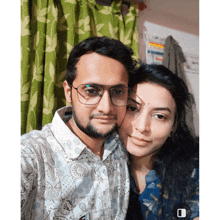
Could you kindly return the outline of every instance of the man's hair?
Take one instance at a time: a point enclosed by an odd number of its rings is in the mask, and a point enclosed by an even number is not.
[[[132,74],[136,65],[136,61],[131,57],[133,54],[133,50],[128,47],[118,40],[112,39],[105,36],[103,37],[93,37],[86,39],[75,46],[70,53],[67,65],[66,75],[66,79],[69,86],[72,86],[72,82],[73,82],[75,78],[77,73],[76,69],[76,65],[82,55],[86,54],[90,52],[95,52],[102,55],[112,58],[118,61],[123,64],[126,69],[128,73],[128,75]]]
[[[167,89],[171,93],[176,105],[175,126],[174,124],[175,129],[171,135],[157,153],[154,158],[153,164],[153,168],[161,179],[162,185],[160,201],[163,204],[163,193],[166,192],[171,200],[171,206],[175,204],[174,202],[176,198],[181,195],[184,202],[191,199],[195,191],[195,184],[191,177],[193,171],[195,167],[198,167],[198,142],[187,126],[185,117],[188,106],[194,105],[194,99],[183,80],[162,65],[149,65],[141,63],[140,67],[138,67],[135,74],[130,79],[129,86],[132,87],[140,83],[150,82],[161,86]]]

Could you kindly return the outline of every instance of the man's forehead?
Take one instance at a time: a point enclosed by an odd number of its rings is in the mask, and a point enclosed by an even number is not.
[[[77,63],[76,64],[76,69],[78,65],[79,68],[87,67],[89,63],[90,68],[91,67],[95,66],[93,67],[99,66],[108,67],[109,64],[112,69],[116,68],[115,67],[115,65],[110,65],[113,63],[117,64],[124,67],[123,68],[126,70],[127,73],[127,70],[123,63],[122,63],[118,60],[113,58],[106,55],[103,55],[92,51],[85,54],[84,54],[80,57],[79,58]]]
[[[75,81],[79,84],[80,84],[92,83],[115,86],[114,85],[122,84],[127,86],[128,82],[128,73],[126,67],[118,61],[108,57],[94,53],[89,53],[91,54],[86,54],[81,57],[76,66],[76,77],[74,81]]]

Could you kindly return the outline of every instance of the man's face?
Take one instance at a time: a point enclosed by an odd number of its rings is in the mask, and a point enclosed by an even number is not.
[[[78,98],[77,94],[77,90],[73,88],[69,88],[67,82],[64,82],[64,88],[67,101],[72,104],[73,108],[73,116],[75,123],[80,130],[88,135],[88,136],[96,138],[104,138],[108,135],[112,133],[122,122],[125,115],[126,110],[126,106],[115,106],[112,102],[110,98],[109,90],[104,90],[104,93],[98,103],[93,105],[86,105],[81,103]],[[101,55],[93,52],[81,56],[76,66],[77,72],[75,80],[73,82],[72,86],[76,88],[82,84],[91,84],[104,85],[103,88],[106,89],[110,89],[111,87],[119,85],[128,86],[128,74],[126,68],[120,62],[106,56]]]

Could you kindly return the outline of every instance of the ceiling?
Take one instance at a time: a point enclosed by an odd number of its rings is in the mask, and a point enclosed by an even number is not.
[[[199,0],[144,0],[146,3],[147,7],[148,8],[144,10],[139,12],[139,17],[141,16],[142,17],[149,22],[155,23],[159,25],[166,26],[171,28],[180,30],[188,33],[193,34],[198,36],[199,34]]]

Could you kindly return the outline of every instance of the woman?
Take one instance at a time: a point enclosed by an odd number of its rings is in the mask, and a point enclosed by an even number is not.
[[[187,109],[187,105],[193,103],[193,97],[188,91],[187,87],[183,81],[165,67],[161,65],[145,65],[141,64],[137,71],[136,76],[130,80],[134,91],[131,95],[125,118],[119,130],[119,134],[130,155],[131,189],[127,219],[141,219],[140,213],[142,212],[143,218],[148,220],[161,219],[169,220],[176,219],[199,219],[198,200],[199,202],[198,188],[199,184],[198,173],[198,143],[191,133],[186,124],[185,117],[185,113]]]

